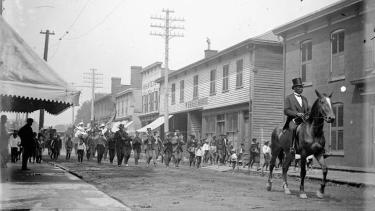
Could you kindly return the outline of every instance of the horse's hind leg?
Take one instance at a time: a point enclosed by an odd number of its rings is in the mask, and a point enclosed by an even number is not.
[[[304,181],[306,174],[306,156],[302,156],[301,154],[301,158],[300,162],[301,166],[300,169],[301,167],[300,178],[301,178],[300,185],[300,198],[305,199],[307,198],[307,196],[305,192],[304,191]]]
[[[323,175],[323,177],[320,189],[317,192],[317,197],[319,198],[323,198],[324,191],[325,189],[327,173],[328,173],[328,169],[323,154],[316,156],[316,158],[322,169]]]

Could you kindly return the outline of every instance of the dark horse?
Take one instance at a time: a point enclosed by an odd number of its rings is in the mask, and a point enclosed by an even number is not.
[[[320,189],[317,192],[317,198],[323,198],[326,181],[326,177],[328,171],[324,155],[325,139],[323,131],[324,121],[331,123],[335,120],[335,116],[333,112],[330,99],[332,95],[321,94],[315,89],[318,98],[313,105],[309,116],[305,121],[297,127],[296,138],[297,147],[295,152],[301,155],[301,170],[300,175],[301,179],[300,188],[300,198],[308,198],[304,190],[304,181],[306,173],[306,159],[309,155],[313,155],[321,166],[323,174],[323,178]],[[283,162],[282,173],[283,181],[284,179],[283,187],[285,194],[291,194],[287,182],[287,172],[294,155],[290,152],[290,148],[292,139],[292,131],[287,130],[283,133],[282,128],[277,127],[272,131],[271,144],[271,148],[272,156],[270,164],[270,172],[267,185],[267,190],[270,191],[272,187],[272,174],[276,159],[280,153],[285,153],[285,158]]]

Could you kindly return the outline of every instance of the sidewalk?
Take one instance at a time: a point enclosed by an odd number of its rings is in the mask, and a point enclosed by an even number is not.
[[[358,187],[369,186],[375,187],[375,173],[363,172],[354,172],[335,170],[329,169],[327,177],[327,181],[338,184],[345,184]],[[306,178],[314,180],[322,180],[322,173],[321,169],[313,169],[306,172]],[[208,166],[203,168],[226,172],[232,171],[232,168],[227,165],[218,167],[216,166]],[[293,168],[294,167],[290,167],[288,173],[289,176],[294,177],[300,177],[300,170],[298,167],[296,172]],[[249,172],[247,167],[245,168],[240,167],[235,169],[235,172],[240,172],[244,173]],[[273,174],[277,174],[281,175],[282,173],[281,169],[275,169]],[[260,171],[255,171],[257,169],[253,168],[249,171],[261,173]],[[263,172],[268,175],[269,171]]]
[[[54,210],[131,210],[121,203],[102,192],[93,186],[83,181],[69,173],[57,167],[46,163],[38,164],[29,164],[28,167],[32,170],[26,171],[21,171],[21,163],[15,164],[8,163],[8,168],[1,170],[0,197],[0,209]]]

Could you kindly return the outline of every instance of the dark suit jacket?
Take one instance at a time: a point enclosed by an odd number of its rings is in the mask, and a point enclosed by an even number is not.
[[[287,119],[284,127],[285,129],[285,126],[288,127],[289,123],[292,119],[297,117],[297,113],[305,113],[309,112],[309,110],[307,98],[301,95],[302,101],[302,107],[301,107],[296,98],[293,92],[292,94],[288,95],[285,100],[285,104],[284,113],[287,117]]]
[[[34,140],[34,136],[33,131],[31,127],[32,126],[26,125],[21,128],[18,133],[19,137],[20,135],[21,142],[21,146],[22,146],[26,149],[32,149]]]

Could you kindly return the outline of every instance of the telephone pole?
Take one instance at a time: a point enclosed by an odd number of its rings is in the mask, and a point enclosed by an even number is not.
[[[55,33],[54,32],[50,32],[49,30],[44,31],[46,32],[41,31],[40,34],[44,34],[45,36],[45,42],[44,51],[44,55],[43,57],[46,62],[47,62],[48,54],[49,35],[55,35]],[[44,126],[44,109],[40,109],[39,122],[39,130],[43,128]],[[1,3],[3,1],[1,0],[0,0]]]
[[[84,79],[86,79],[85,83],[89,83],[91,85],[85,87],[90,87],[92,92],[91,112],[91,121],[93,124],[94,120],[94,107],[95,93],[95,89],[98,88],[103,88],[102,86],[98,86],[103,84],[102,79],[103,81],[102,75],[103,77],[103,74],[97,72],[97,69],[93,68],[91,68],[89,73],[84,73]]]
[[[184,19],[180,18],[174,18],[170,16],[170,13],[174,13],[174,10],[164,9],[161,11],[164,12],[166,16],[151,17],[151,19],[162,21],[162,24],[151,24],[151,27],[159,28],[163,30],[163,32],[152,32],[150,33],[151,35],[160,36],[164,38],[165,43],[165,47],[164,76],[164,84],[165,82],[164,91],[164,129],[165,137],[169,131],[169,122],[168,99],[169,95],[168,84],[168,79],[169,65],[168,67],[169,59],[169,40],[174,37],[183,37],[183,34],[180,34],[174,33],[171,31],[180,29],[181,31],[185,27],[181,26],[172,25],[173,22],[181,22],[185,21]]]

